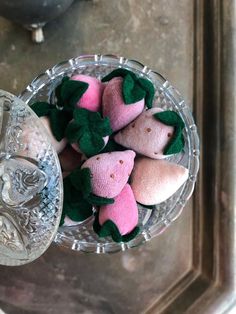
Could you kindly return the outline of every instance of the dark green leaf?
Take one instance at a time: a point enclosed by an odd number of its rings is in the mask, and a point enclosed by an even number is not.
[[[68,80],[64,82],[63,82],[61,87],[60,94],[62,103],[64,108],[69,107],[73,109],[82,96],[88,88],[89,84],[84,82],[72,80]]]
[[[173,136],[168,144],[165,148],[164,153],[166,155],[176,154],[182,151],[184,147],[184,141],[182,133],[182,129],[180,127],[176,127],[175,130],[174,136]]]
[[[69,80],[69,77],[65,76],[64,78],[63,76],[61,83],[57,86],[55,90],[55,94],[57,98],[57,105],[61,107],[63,106],[62,104],[61,93],[61,89],[64,83]]]
[[[81,169],[77,168],[68,176],[72,184],[76,189],[78,191],[82,193],[84,197],[85,198],[86,198],[92,193],[91,178],[91,172],[89,168],[83,168]]]
[[[89,118],[91,111],[88,110],[84,108],[75,108],[73,115],[75,122],[80,126],[87,126],[89,123]]]
[[[120,68],[113,70],[112,72],[105,76],[102,80],[102,82],[106,82],[111,80],[112,78],[117,77],[122,77],[124,78],[127,74],[131,75],[135,80],[136,76],[133,72],[132,72],[128,70]]]
[[[88,157],[95,155],[100,152],[103,148],[105,144],[103,138],[98,134],[87,131],[83,133],[78,142],[80,150]]]
[[[69,202],[64,202],[64,209],[66,214],[71,220],[76,221],[82,221],[93,215],[92,206],[92,205],[88,203],[85,199],[82,198],[76,202],[73,203]]]
[[[102,150],[100,153],[104,153],[116,151],[123,151],[128,149],[116,143],[113,139],[109,139],[108,143],[106,145]]]
[[[49,103],[45,102],[36,102],[34,103],[29,107],[36,113],[36,115],[39,117],[50,115],[49,114],[52,107]]]
[[[123,81],[122,90],[123,97],[125,104],[132,104],[137,102],[145,98],[146,93],[142,88],[137,82],[138,82],[136,78],[135,79],[129,74],[128,74],[124,77]]]
[[[50,125],[52,130],[52,132],[55,137],[57,141],[61,141],[65,136],[65,133],[67,126],[69,123],[71,119],[71,115],[70,114],[54,108],[55,109],[51,109],[49,117],[50,121]]]
[[[66,137],[69,142],[70,143],[74,143],[78,142],[78,141],[83,134],[83,129],[74,121],[70,123],[69,123],[66,129],[65,134]]]
[[[179,114],[174,111],[168,110],[166,111],[165,111],[154,114],[154,117],[158,120],[167,125],[171,126],[180,127],[181,131],[185,126],[184,122],[182,119]]]
[[[140,228],[139,227],[135,227],[130,233],[122,236],[119,231],[119,230],[114,222],[110,220],[107,220],[102,226],[99,224],[99,220],[98,216],[99,214],[98,212],[95,216],[95,218],[93,226],[94,232],[98,234],[100,238],[101,237],[104,237],[111,236],[114,242],[127,242],[135,238],[138,234],[140,232]]]
[[[152,105],[155,93],[155,89],[153,84],[152,82],[148,80],[143,78],[139,78],[137,82],[139,82],[138,83],[146,93],[145,98],[145,103],[146,105],[149,109],[152,108]]]
[[[97,196],[93,194],[91,194],[87,197],[87,201],[91,204],[97,206],[105,205],[109,204],[113,204],[114,203],[114,199],[112,198],[108,198]]]

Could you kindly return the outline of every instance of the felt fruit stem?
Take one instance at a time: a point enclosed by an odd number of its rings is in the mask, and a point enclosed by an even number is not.
[[[135,227],[130,233],[122,236],[119,231],[117,227],[111,220],[107,220],[102,226],[99,224],[98,214],[96,214],[93,226],[94,231],[101,237],[105,237],[110,236],[112,237],[113,241],[118,242],[128,242],[136,237],[140,230],[140,228],[139,227]]]
[[[84,82],[70,80],[69,77],[64,77],[60,83],[55,90],[55,92],[57,99],[57,106],[50,104],[46,102],[37,102],[31,105],[31,109],[40,117],[45,116],[49,116],[50,124],[52,132],[55,137],[57,141],[61,141],[65,135],[65,130],[69,122],[72,120],[74,107],[77,102],[82,96],[87,89],[88,88],[88,84]]]
[[[86,219],[92,215],[93,213],[92,209],[92,205],[89,203],[87,201],[84,197],[81,191],[78,191],[73,185],[71,181],[71,177],[70,179],[68,175],[63,181],[64,189],[64,195],[63,212],[61,222],[63,225],[64,217],[67,215],[71,220],[76,221],[82,221]]]
[[[156,119],[167,125],[175,127],[175,131],[173,136],[168,144],[165,148],[164,153],[166,155],[174,154],[178,153],[182,151],[184,146],[184,138],[182,132],[185,126],[184,122],[180,116],[175,112],[170,110],[160,112],[153,115]]]
[[[77,194],[81,194],[86,202],[93,205],[101,205],[112,204],[115,200],[112,198],[101,197],[93,194],[92,192],[91,177],[91,172],[89,168],[77,168],[69,174],[64,180],[68,181],[68,188],[65,193],[65,194],[72,195],[69,188],[69,184],[71,187],[72,191],[76,190]],[[70,200],[70,198],[72,197],[68,196]]]
[[[122,92],[125,104],[129,105],[137,102],[144,98],[145,98],[145,102],[146,106],[150,109],[152,106],[155,90],[153,85],[151,81],[148,80],[143,78],[139,78],[132,72],[128,70],[119,68],[113,71],[106,76],[102,79],[102,82],[106,82],[111,80],[112,78],[117,77],[122,77],[123,81]]]
[[[106,117],[104,118],[101,117],[100,113],[96,112],[93,112],[83,108],[76,108],[73,115],[74,121],[70,123],[67,127],[66,132],[66,137],[70,143],[78,143],[80,149],[86,156],[90,157],[97,154],[103,149],[105,144],[103,138],[108,135],[112,134],[112,130],[110,126],[109,118]]]
[[[65,111],[73,111],[76,104],[77,103],[88,88],[88,83],[80,81],[70,80],[69,77],[64,77],[59,85],[57,86],[55,90],[55,94],[57,98],[57,106],[60,107],[64,108]]]

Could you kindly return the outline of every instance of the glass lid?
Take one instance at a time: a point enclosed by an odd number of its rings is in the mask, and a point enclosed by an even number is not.
[[[0,194],[0,264],[14,266],[29,263],[43,254],[53,240],[58,228],[62,211],[63,191],[61,170],[57,154],[51,144],[45,129],[33,111],[22,100],[7,92],[0,90]]]

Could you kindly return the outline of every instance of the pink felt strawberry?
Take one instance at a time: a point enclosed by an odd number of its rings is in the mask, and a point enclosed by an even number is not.
[[[124,186],[127,182],[133,168],[134,163],[135,153],[131,150],[125,150],[127,151],[117,152],[105,153],[94,156],[85,161],[81,168],[89,168],[91,174],[91,178],[92,192],[97,196],[108,198],[112,198],[116,196],[120,193]]]
[[[59,158],[62,170],[64,171],[62,172],[70,172],[80,165],[82,162],[82,155],[69,146],[68,146],[59,154]]]
[[[94,230],[102,237],[108,236],[112,236],[113,240],[117,242],[124,241],[128,241],[138,234],[138,229],[137,227],[138,223],[138,210],[136,201],[130,185],[126,184],[120,193],[114,198],[114,202],[115,203],[101,206],[98,215],[98,220],[95,220],[94,226]]]
[[[109,137],[112,133],[112,130],[110,126],[110,122],[108,118],[102,118],[100,112],[95,112],[82,108],[75,108],[73,112],[73,120],[68,125],[65,132],[66,137],[76,151],[84,153],[88,157],[95,155],[101,151],[105,146],[108,141]]]
[[[171,196],[185,183],[188,178],[189,171],[184,167],[180,165],[164,160],[158,160],[152,159],[145,157],[141,157],[135,161],[134,169],[132,173],[131,180],[131,187],[134,193],[136,201],[144,205],[151,205],[158,204],[166,200]]]
[[[136,119],[125,128],[114,136],[115,141],[125,147],[132,149],[138,153],[156,159],[161,159],[166,157],[171,154],[177,153],[181,151],[184,144],[182,134],[182,130],[184,126],[181,118],[174,111],[164,111],[160,108],[153,108],[143,112],[137,119]],[[172,118],[167,121],[163,119],[163,122],[161,119],[162,116]]]
[[[78,74],[80,75],[75,75],[71,77],[71,80],[77,81],[84,82],[88,84],[88,88],[77,103],[77,106],[83,108],[87,109],[91,111],[99,111],[101,106],[102,96],[104,88],[104,85],[101,81],[94,77],[86,75]]]
[[[40,118],[40,122],[41,121],[48,136],[48,139],[56,151],[58,153],[59,153],[64,149],[67,144],[67,142],[66,138],[62,138],[59,142],[52,133],[49,118],[45,116]],[[26,124],[22,134],[23,141],[26,147],[25,148],[26,152],[31,152],[31,155],[37,155],[39,142],[37,137],[36,135],[34,139],[32,134],[30,133],[28,127],[27,129],[27,124]]]
[[[146,106],[151,108],[154,94],[154,88],[151,82],[143,78],[138,78],[133,72],[123,69],[117,69],[112,72],[104,78],[103,77],[102,81],[109,81],[105,88],[103,95],[103,103],[102,107],[104,116],[109,117],[112,129],[115,131],[119,130],[127,125],[132,121],[139,115],[140,115],[146,104]]]

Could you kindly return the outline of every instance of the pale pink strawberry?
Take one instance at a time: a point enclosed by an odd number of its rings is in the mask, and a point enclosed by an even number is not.
[[[186,181],[188,178],[189,171],[184,167],[180,165],[163,160],[156,160],[144,157],[143,157],[136,160],[135,163],[131,178],[131,187],[133,191],[136,201],[142,204],[147,205],[151,205],[158,204],[164,201],[174,194]]]
[[[71,145],[75,151],[77,151],[79,153],[83,153],[80,149],[79,145],[76,143],[72,143]],[[103,136],[104,143],[104,147],[105,147],[109,139],[109,136],[105,136],[104,138]]]
[[[117,227],[121,235],[124,235],[129,233],[137,226],[138,222],[138,210],[136,201],[133,193],[131,188],[129,184],[126,184],[120,193],[114,199],[114,203],[112,204],[101,206],[99,212],[99,224],[102,226],[106,221],[111,220]]]
[[[46,129],[47,133],[52,144],[58,154],[66,147],[67,143],[67,139],[65,138],[63,138],[60,142],[56,140],[56,139],[53,134],[51,130],[49,118],[46,116],[44,116],[39,118],[40,120],[43,124]]]
[[[118,133],[114,137],[115,141],[125,147],[132,149],[136,152],[148,157],[156,159],[160,159],[168,157],[164,154],[164,150],[167,144],[168,144],[174,133],[174,127],[166,125],[156,119],[153,115],[156,113],[163,111],[161,108],[153,108],[143,112],[139,117]]]
[[[119,130],[127,125],[132,121],[138,116],[140,115],[144,108],[145,104],[144,98],[141,100],[133,104],[125,104],[123,99],[122,92],[122,88],[123,78],[119,77],[115,77],[108,82],[105,88],[103,95],[103,102],[102,106],[104,116],[109,117],[112,130],[115,131]]]
[[[71,77],[71,80],[81,81],[89,84],[88,88],[82,96],[78,102],[76,106],[87,109],[91,111],[100,111],[101,104],[103,91],[104,89],[104,85],[101,81],[94,77],[86,75],[78,74],[80,75],[75,75]]]
[[[133,168],[134,163],[135,153],[131,150],[126,150],[128,151],[105,153],[96,155],[86,160],[82,166],[82,168],[89,168],[91,172],[92,190],[95,195],[108,198],[112,198],[116,196],[120,193],[124,186],[127,182]]]

